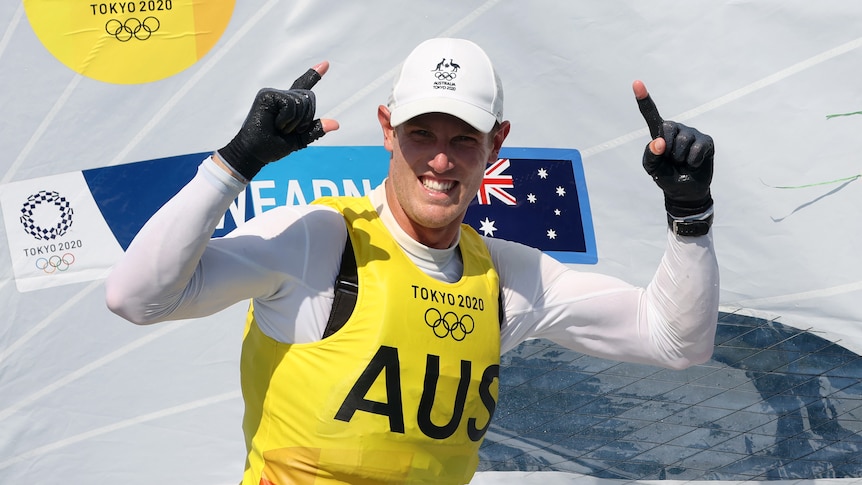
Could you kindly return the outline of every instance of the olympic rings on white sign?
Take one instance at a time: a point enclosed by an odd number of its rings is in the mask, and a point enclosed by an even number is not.
[[[57,271],[63,272],[68,270],[75,261],[75,256],[71,253],[65,253],[63,256],[53,255],[47,258],[42,257],[37,259],[35,264],[37,269],[41,270],[48,274],[51,274]]]

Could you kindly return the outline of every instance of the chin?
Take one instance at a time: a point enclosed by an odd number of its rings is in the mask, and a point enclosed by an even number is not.
[[[437,229],[438,228],[444,228],[454,223],[460,223],[463,219],[464,213],[451,210],[447,210],[443,211],[436,211],[423,213],[422,224],[425,227]]]

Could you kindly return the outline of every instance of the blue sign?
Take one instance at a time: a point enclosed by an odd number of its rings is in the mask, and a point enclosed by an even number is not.
[[[485,236],[516,241],[539,249],[565,263],[595,264],[598,260],[587,191],[579,152],[572,149],[502,148],[498,161],[487,168],[481,189],[468,209],[465,221]],[[323,195],[364,195],[383,181],[388,171],[389,153],[381,146],[347,146],[343,147],[308,147],[264,168],[234,203],[213,237],[225,235],[237,226],[237,219],[247,220],[271,208],[284,205],[304,205]],[[83,171],[83,175],[98,206],[121,247],[125,249],[149,217],[187,183],[194,175],[199,164],[210,153],[198,153]]]

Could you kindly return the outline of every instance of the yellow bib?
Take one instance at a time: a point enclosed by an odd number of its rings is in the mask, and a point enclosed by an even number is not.
[[[340,211],[345,217],[356,256],[359,288],[355,311],[339,332],[316,343],[282,344],[264,335],[255,323],[253,305],[249,312],[241,359],[242,386],[246,409],[243,425],[248,451],[244,485],[349,484],[407,483],[460,484],[469,482],[478,465],[478,451],[497,402],[500,344],[498,311],[499,280],[484,242],[472,228],[463,225],[459,248],[465,265],[462,279],[450,284],[428,277],[408,259],[381,221],[367,198],[342,197],[317,200]]]

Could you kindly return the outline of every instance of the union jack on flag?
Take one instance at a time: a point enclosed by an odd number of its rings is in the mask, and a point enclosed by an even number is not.
[[[565,151],[576,159],[561,160],[549,157],[535,157],[534,152],[544,155],[560,155],[554,150],[541,149],[526,153],[534,156],[511,156],[500,158],[486,169],[483,181],[477,196],[468,208],[465,221],[484,236],[515,241],[534,247],[550,254],[565,262],[595,263],[597,259],[593,231],[585,185],[580,167],[580,159],[576,151]],[[576,167],[581,178],[580,184],[576,176]],[[514,149],[526,152],[531,149]]]
[[[483,180],[478,195],[478,203],[482,205],[487,205],[491,203],[491,197],[495,197],[507,205],[516,205],[516,198],[509,193],[505,189],[514,187],[511,175],[502,175],[502,172],[509,168],[510,164],[510,159],[499,159],[496,163],[492,164],[485,172]]]

